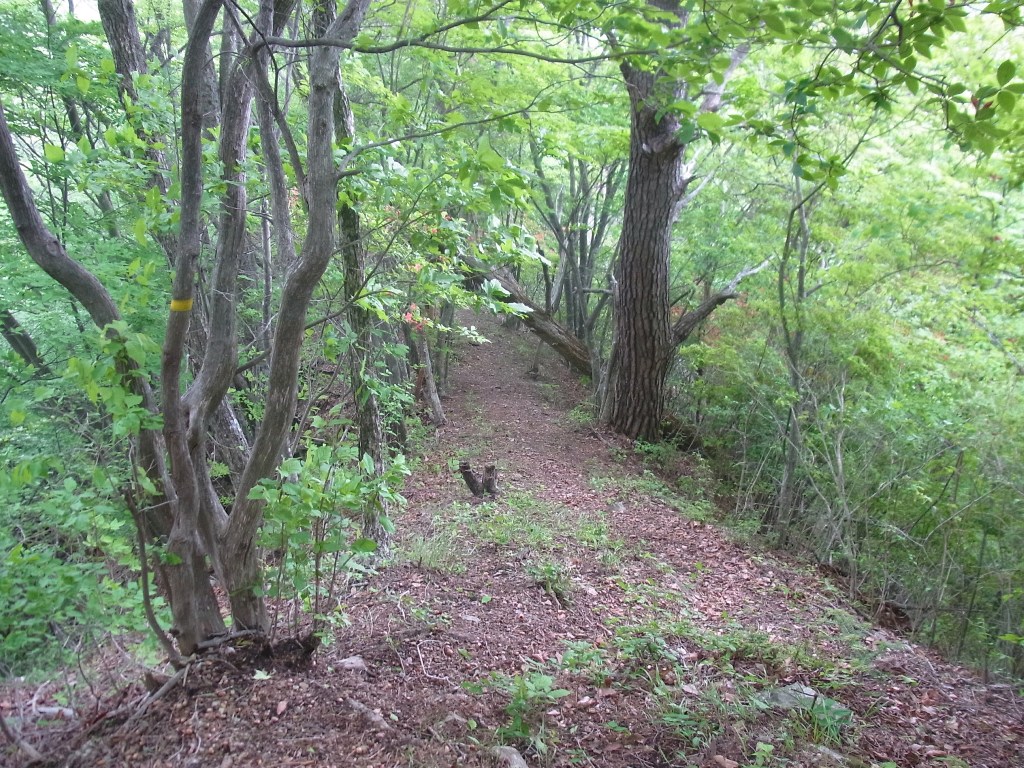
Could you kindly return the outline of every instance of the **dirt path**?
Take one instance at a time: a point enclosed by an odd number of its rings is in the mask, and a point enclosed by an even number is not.
[[[709,522],[717,512],[705,498],[697,459],[648,448],[647,455],[594,428],[582,406],[585,391],[550,354],[544,354],[538,378],[527,376],[535,341],[476,317],[490,344],[459,343],[447,410],[450,424],[425,438],[408,491],[395,564],[340,597],[345,624],[309,665],[295,666],[285,657],[251,659],[244,648],[207,659],[133,727],[120,729],[96,715],[96,728],[59,726],[27,734],[65,766],[493,766],[495,744],[511,745],[533,766],[767,766],[968,765],[980,768],[1024,765],[1024,705],[1009,687],[989,686],[887,632],[864,624],[814,571],[736,544]],[[462,461],[498,464],[502,494],[494,501],[473,500],[454,469]],[[812,686],[822,706],[789,710],[767,704],[775,690],[795,685]]]

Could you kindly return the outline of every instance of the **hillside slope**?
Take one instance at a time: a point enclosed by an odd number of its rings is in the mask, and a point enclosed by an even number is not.
[[[400,520],[397,561],[342,597],[348,624],[308,662],[286,653],[269,656],[241,647],[210,654],[135,721],[106,717],[116,707],[133,706],[145,692],[133,687],[100,697],[72,723],[40,724],[25,700],[4,702],[8,716],[24,715],[23,736],[59,766],[470,766],[504,764],[607,767],[825,765],[970,766],[990,768],[1024,765],[1024,702],[1009,686],[991,685],[884,630],[863,623],[836,589],[808,567],[736,543],[710,523],[716,512],[686,468],[699,472],[696,460],[679,458],[675,483],[659,479],[643,466],[658,459],[595,429],[578,406],[585,394],[553,357],[544,356],[539,378],[527,377],[534,340],[477,317],[491,344],[459,346],[447,408],[450,425],[425,438]],[[455,470],[459,460],[498,464],[501,493],[495,501],[474,502]],[[58,687],[52,685],[35,698],[37,710]],[[2,762],[14,765],[24,757],[8,748]],[[495,756],[499,743],[518,750]]]

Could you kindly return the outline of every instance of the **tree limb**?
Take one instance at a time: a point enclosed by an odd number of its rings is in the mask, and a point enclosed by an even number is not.
[[[586,345],[557,322],[532,300],[525,290],[507,269],[500,267],[491,267],[469,255],[464,255],[462,259],[472,272],[479,276],[485,276],[497,280],[509,295],[509,303],[514,302],[527,306],[530,311],[521,315],[521,321],[550,346],[573,368],[579,373],[586,376],[593,376],[593,369],[589,350]]]
[[[684,314],[673,324],[672,331],[673,339],[676,345],[683,343],[704,320],[720,305],[736,297],[738,286],[743,279],[758,273],[767,267],[772,259],[765,259],[762,263],[754,267],[745,269],[738,273],[726,287],[714,294],[695,308]]]

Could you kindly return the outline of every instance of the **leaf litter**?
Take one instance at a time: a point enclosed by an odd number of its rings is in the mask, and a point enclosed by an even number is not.
[[[54,766],[324,766],[492,766],[496,764],[617,768],[869,765],[1002,767],[1024,765],[1024,701],[1009,684],[993,684],[886,629],[859,624],[852,606],[811,567],[789,557],[742,546],[705,519],[691,519],[661,495],[630,444],[577,416],[587,392],[546,350],[540,376],[528,376],[535,342],[528,336],[476,317],[490,344],[459,346],[446,408],[450,424],[426,438],[406,493],[410,507],[399,519],[398,559],[364,582],[351,584],[341,601],[348,625],[312,654],[245,641],[219,647],[193,665],[181,681],[131,722],[132,705],[148,694],[117,648],[102,649],[86,694],[80,694],[73,718],[53,718],[63,685],[7,686],[0,691],[0,714]],[[828,717],[771,711],[753,693],[789,685],[822,689],[852,715],[854,725],[831,731]],[[498,465],[502,494],[494,501],[474,501],[452,467],[463,457]],[[0,755],[3,765],[25,765],[26,753],[7,745]]]

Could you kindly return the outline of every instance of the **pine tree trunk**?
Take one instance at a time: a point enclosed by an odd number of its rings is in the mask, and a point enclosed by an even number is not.
[[[622,69],[631,100],[631,131],[629,167],[624,214],[615,277],[614,301],[616,328],[611,356],[604,417],[610,428],[631,438],[656,439],[664,412],[664,390],[674,347],[669,311],[669,268],[672,229],[687,182],[682,167],[684,147],[676,138],[680,121],[669,113],[658,119],[659,100],[655,98],[655,85],[664,78],[623,64]],[[682,87],[676,84],[676,99],[682,96]]]

